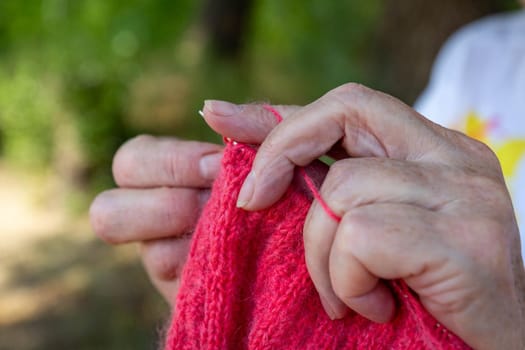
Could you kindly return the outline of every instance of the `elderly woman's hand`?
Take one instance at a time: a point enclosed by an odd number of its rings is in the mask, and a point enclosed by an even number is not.
[[[306,260],[309,271],[327,312],[333,318],[343,317],[347,306],[373,321],[386,322],[394,316],[395,302],[383,279],[403,279],[419,296],[422,303],[434,317],[476,349],[525,349],[525,274],[520,251],[519,233],[511,202],[497,159],[487,146],[464,135],[432,123],[404,104],[392,97],[355,84],[347,84],[336,89],[304,108],[278,107],[285,118],[279,126],[271,113],[258,106],[235,106],[213,100],[205,104],[204,112],[207,123],[225,136],[241,142],[261,143],[253,167],[240,192],[237,205],[251,211],[267,207],[281,197],[292,180],[294,167],[306,165],[328,152],[338,159],[331,167],[320,191],[322,197],[333,211],[343,219],[339,222],[334,221],[317,202],[312,205],[304,229]],[[242,121],[244,131],[229,127]],[[246,125],[255,125],[248,134]]]
[[[219,170],[222,156],[222,146],[208,143],[178,140],[174,138],[141,135],[125,143],[115,155],[113,163],[113,175],[118,188],[106,191],[98,195],[91,205],[90,213],[93,229],[100,238],[109,243],[115,245],[138,243],[140,248],[140,255],[148,275],[153,284],[166,300],[171,304],[175,302],[182,270],[188,254],[191,235],[201,211],[208,198],[211,185]],[[235,117],[228,119],[218,117],[215,123],[215,129],[222,134],[234,133],[236,137],[260,143],[268,133],[269,122],[267,114],[260,119],[253,118],[255,112],[265,111],[258,106],[246,106],[245,113],[237,113]],[[281,107],[280,112],[286,113],[295,107]],[[223,108],[221,116],[228,115]],[[251,117],[251,123],[245,122]]]

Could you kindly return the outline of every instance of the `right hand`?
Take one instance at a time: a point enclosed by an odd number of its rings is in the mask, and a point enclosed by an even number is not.
[[[191,235],[201,210],[209,195],[209,189],[219,169],[222,156],[222,146],[207,143],[178,140],[174,138],[161,138],[143,135],[130,140],[123,145],[115,155],[113,163],[113,175],[118,187],[99,194],[93,202],[90,209],[91,222],[96,234],[106,242],[115,245],[133,242],[139,243],[141,257],[146,270],[153,284],[170,304],[174,303],[179,286],[181,272],[187,257]]]

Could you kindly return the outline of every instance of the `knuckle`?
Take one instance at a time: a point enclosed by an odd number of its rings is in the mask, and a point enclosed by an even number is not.
[[[499,160],[497,156],[493,150],[486,144],[480,141],[474,139],[470,139],[471,141],[471,145],[470,145],[473,149],[480,157],[483,161],[485,163],[491,166],[492,167],[498,167],[499,169]]]
[[[160,205],[159,220],[163,221],[163,226],[177,233],[182,233],[191,230],[192,226],[197,219],[198,211],[198,199],[196,194],[192,194],[187,191],[174,190],[169,188],[163,188],[160,198]]]
[[[152,141],[156,139],[154,136],[146,134],[141,134],[132,138],[128,141],[125,143],[130,147],[139,147],[146,143],[150,143]]]
[[[167,175],[171,183],[178,183],[182,181],[181,178],[185,178],[185,174],[184,170],[190,165],[181,161],[181,156],[177,144],[171,144],[167,151],[164,155],[165,159],[160,165],[162,166],[162,172]]]
[[[463,159],[462,157],[463,164],[474,172],[483,172],[495,176],[499,176],[501,173],[500,161],[494,151],[485,143],[462,134],[454,133],[450,135],[455,135],[454,140],[455,138],[454,146],[462,150]]]
[[[331,208],[337,211],[342,211],[346,208],[349,197],[347,192],[342,189],[348,186],[349,179],[351,179],[355,173],[355,169],[350,164],[348,160],[339,160],[332,164],[320,189],[321,195]]]
[[[503,209],[510,209],[511,203],[509,195],[504,181],[501,179],[483,175],[475,174],[471,174],[469,175],[465,175],[464,182],[468,189],[467,193],[471,196],[471,200],[482,204],[486,206],[498,209],[498,216]]]
[[[169,259],[162,259],[157,262],[155,267],[154,268],[159,279],[166,281],[168,281],[176,279],[179,277],[179,267],[175,264]]]
[[[484,192],[489,195],[494,195],[501,192],[505,187],[502,182],[495,179],[491,177],[483,175],[476,174],[469,176],[464,180],[468,180],[472,189],[477,189],[480,193],[480,194]]]
[[[333,103],[333,104],[337,106],[345,112],[349,106],[357,102],[361,99],[366,98],[372,96],[373,90],[361,84],[357,83],[350,82],[342,85],[328,92],[325,96],[329,104]]]
[[[337,114],[344,115],[348,112],[348,107],[357,100],[368,94],[371,90],[360,84],[351,82],[339,86],[329,91],[314,103],[319,105],[321,109],[330,110]]]
[[[342,176],[347,174],[350,169],[349,168],[347,160],[341,160],[334,162],[330,167],[328,175],[330,177],[335,177],[335,180],[337,180],[342,177]]]
[[[191,237],[187,236],[180,238],[173,238],[151,241],[141,244],[140,254],[144,265],[149,274],[162,281],[170,281],[178,279],[181,275],[183,267],[187,259],[191,243]]]
[[[371,90],[370,89],[361,84],[353,82],[349,82],[342,85],[330,91],[337,95],[341,94],[345,95],[349,97],[356,96],[361,96],[367,93]]]
[[[177,215],[182,209],[179,202],[178,198],[173,193],[173,191],[167,188],[163,188],[162,193],[160,201],[161,205],[158,207],[161,208],[160,217],[167,227],[175,227],[181,224],[177,219]]]
[[[249,103],[237,105],[238,108],[237,113],[238,116],[250,117],[261,129],[269,131],[278,123],[276,115],[269,111],[264,107],[265,103],[259,102],[252,102],[254,103]],[[253,133],[253,128],[249,133]],[[273,108],[277,110],[274,105]],[[278,115],[282,117],[280,113]]]
[[[157,243],[151,246],[143,246],[141,250],[141,254],[143,262],[147,269],[155,277],[163,281],[169,281],[178,278],[180,268],[178,260],[173,258],[165,248],[159,245],[163,243]]]
[[[116,183],[120,186],[128,184],[134,171],[138,165],[138,161],[136,155],[137,154],[136,150],[142,148],[145,144],[150,142],[155,139],[153,136],[147,135],[139,135],[125,142],[117,151],[113,159],[112,168],[113,176]]]
[[[199,152],[202,146],[200,143],[191,141],[181,141],[172,137],[170,140],[165,140],[162,149],[161,160],[157,164],[162,175],[167,181],[173,184],[184,184],[189,182],[196,181],[195,177],[201,177],[200,172],[198,169],[198,162],[202,156]],[[216,148],[211,148],[210,151],[216,151]]]

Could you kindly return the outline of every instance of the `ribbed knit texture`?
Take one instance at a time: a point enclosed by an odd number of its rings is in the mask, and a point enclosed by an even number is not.
[[[397,300],[397,310],[394,320],[386,324],[376,324],[351,311],[343,320],[330,320],[323,309],[305,265],[302,231],[305,218],[312,201],[312,197],[300,176],[296,176],[284,197],[269,209],[251,213],[235,207],[238,193],[255,156],[255,150],[249,146],[230,142],[226,147],[221,171],[213,186],[211,197],[203,212],[195,232],[188,260],[184,270],[171,325],[165,340],[165,350],[204,349],[380,349],[470,349],[459,338],[439,324],[422,306],[417,298],[401,280],[388,282]],[[315,179],[315,169],[308,167],[307,172]]]

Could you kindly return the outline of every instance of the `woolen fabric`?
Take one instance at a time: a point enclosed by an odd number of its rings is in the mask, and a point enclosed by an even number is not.
[[[396,316],[391,322],[384,324],[374,323],[351,311],[341,320],[330,320],[321,305],[318,294],[308,274],[305,262],[302,231],[306,215],[313,199],[301,176],[296,176],[283,198],[270,208],[255,212],[249,212],[236,207],[236,200],[241,186],[250,169],[256,152],[251,146],[228,142],[225,149],[221,171],[213,186],[212,193],[195,230],[188,260],[185,266],[173,316],[165,341],[165,350],[216,349],[400,349],[470,349],[467,345],[437,322],[421,305],[416,295],[400,280],[387,282],[397,300]],[[320,180],[315,168],[307,167],[312,178]]]

